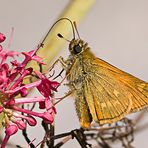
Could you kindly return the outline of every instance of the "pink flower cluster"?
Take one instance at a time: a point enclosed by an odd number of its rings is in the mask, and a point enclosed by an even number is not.
[[[5,147],[10,137],[14,134],[20,129],[22,130],[26,128],[27,123],[31,126],[35,126],[37,121],[33,116],[37,117],[42,118],[45,123],[50,124],[53,122],[56,111],[52,103],[52,100],[51,95],[52,91],[56,91],[56,89],[59,85],[59,83],[55,81],[51,81],[45,76],[38,71],[33,71],[32,67],[26,68],[27,64],[32,60],[33,60],[40,64],[44,64],[41,58],[35,55],[38,49],[38,48],[29,52],[26,52],[18,53],[14,51],[5,51],[1,44],[0,45],[0,123],[5,129],[5,136],[3,141],[1,145],[1,148]],[[39,107],[40,109],[44,109],[45,110],[39,113],[27,109],[21,108],[21,104],[22,105],[26,103],[37,103],[35,102],[39,103]],[[29,90],[35,88],[37,88],[40,93],[41,93],[41,97],[27,97]],[[38,77],[37,81],[27,84],[23,84],[24,80],[25,79],[30,76],[32,76],[32,74]],[[21,62],[17,62],[19,61],[15,60],[15,56],[19,56],[21,54],[24,55],[24,60]],[[0,43],[4,41],[6,37],[1,33],[0,34]],[[12,58],[12,60],[8,65],[8,58]]]

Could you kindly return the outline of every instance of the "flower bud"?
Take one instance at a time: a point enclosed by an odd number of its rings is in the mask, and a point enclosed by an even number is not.
[[[14,134],[18,131],[18,129],[17,125],[13,124],[11,124],[7,126],[5,131],[6,135],[10,136]]]
[[[4,41],[6,38],[1,32],[0,35],[0,43]]]

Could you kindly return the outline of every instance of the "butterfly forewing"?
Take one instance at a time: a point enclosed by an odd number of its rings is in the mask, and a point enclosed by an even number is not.
[[[98,59],[94,60],[95,65],[99,65],[100,69],[104,69],[103,71],[109,76],[118,80],[120,84],[122,84],[127,87],[126,88],[124,92],[126,91],[130,93],[132,96],[132,104],[131,112],[134,112],[144,108],[145,107],[147,107],[148,103],[148,83],[141,80],[133,76],[132,75],[122,71],[106,62],[102,60],[97,58]]]
[[[101,123],[99,124],[110,123],[120,120],[122,118],[129,112],[132,106],[132,102],[131,97],[132,97],[131,93],[127,91],[127,88],[114,77],[111,75],[109,70],[107,68],[104,72],[104,67],[99,67],[99,62],[97,65],[91,61],[87,60],[87,58],[85,62],[85,54],[84,57],[84,65],[85,69],[84,69],[87,74],[85,75],[84,84],[84,89],[87,102],[92,116],[95,121]],[[89,62],[91,63],[86,63]]]

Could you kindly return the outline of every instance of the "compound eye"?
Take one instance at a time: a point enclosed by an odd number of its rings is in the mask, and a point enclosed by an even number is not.
[[[77,54],[81,52],[82,51],[82,47],[79,46],[81,45],[75,45],[73,48],[74,54]]]

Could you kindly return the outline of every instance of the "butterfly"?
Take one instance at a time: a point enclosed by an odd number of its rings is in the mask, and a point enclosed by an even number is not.
[[[75,21],[73,22],[67,18],[63,18],[58,21],[65,19],[68,20],[71,24],[73,31],[73,38],[71,41],[66,39],[69,43],[69,47],[70,55],[66,61],[63,60],[64,69],[66,70],[66,75],[69,85],[70,89],[73,90],[73,95],[75,102],[75,106],[78,117],[82,128],[88,128],[91,126],[91,122],[94,121],[100,124],[106,124],[115,122],[120,120],[130,113],[136,112],[148,106],[148,83],[134,76],[119,69],[105,61],[97,57],[92,53],[91,49],[86,42],[81,39],[78,32]],[[65,38],[61,34],[57,34],[61,38]],[[78,38],[75,37],[75,32],[77,32]]]

